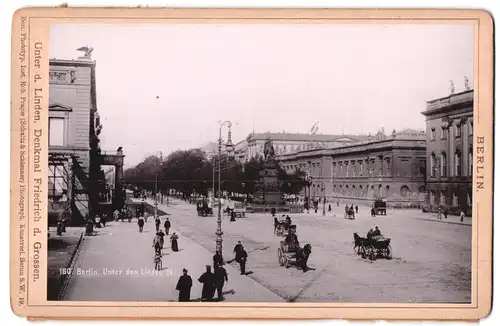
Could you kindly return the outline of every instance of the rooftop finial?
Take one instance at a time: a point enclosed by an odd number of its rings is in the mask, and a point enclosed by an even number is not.
[[[450,80],[450,93],[451,95],[455,94],[455,88],[454,84],[452,80]]]
[[[464,81],[465,89],[468,91],[471,89],[468,78],[465,76],[464,77]]]

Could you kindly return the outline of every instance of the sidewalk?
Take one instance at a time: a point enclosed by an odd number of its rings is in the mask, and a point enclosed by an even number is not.
[[[196,242],[185,236],[175,228],[170,228],[170,236],[174,231],[179,237],[179,252],[172,252],[170,247],[169,236],[165,236],[165,243],[163,251],[163,268],[167,270],[170,276],[175,276],[175,282],[181,274],[182,276],[182,269],[186,268],[193,281],[193,287],[191,291],[191,299],[195,301],[200,299],[202,286],[197,280],[206,270],[206,265],[212,266],[213,273],[213,252],[212,252]],[[225,302],[284,302],[285,299],[272,292],[265,287],[249,277],[245,275],[240,275],[240,271],[235,267],[225,263],[224,267],[227,271],[229,280],[224,287]],[[182,211],[195,210],[195,205],[175,205],[180,203],[173,203],[175,207],[158,204],[158,208],[164,211],[180,210]],[[151,218],[147,223],[145,227],[154,227],[154,222]],[[148,204],[155,205],[152,199],[145,199]],[[162,221],[160,228],[163,230],[164,216],[160,216]],[[172,285],[176,296],[175,285]]]

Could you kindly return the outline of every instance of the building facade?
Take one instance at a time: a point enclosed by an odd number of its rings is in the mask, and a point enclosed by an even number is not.
[[[67,60],[51,59],[49,63],[49,75],[50,79],[49,96],[49,170],[48,181],[49,223],[53,223],[57,220],[62,219],[67,220],[71,224],[82,224],[88,217],[92,218],[100,210],[99,192],[101,165],[108,164],[116,166],[116,180],[121,184],[123,169],[123,154],[121,150],[110,155],[101,153],[99,137],[102,127],[97,109],[95,75],[95,63],[88,55],[74,60]],[[122,199],[123,195],[118,189],[117,198]]]
[[[474,93],[472,89],[446,97],[432,100],[427,103],[427,110],[421,113],[426,117],[427,145],[427,159],[429,168],[427,170],[427,182],[426,207],[431,211],[436,211],[438,207],[446,208],[452,213],[458,214],[462,210],[468,215],[472,215],[472,187],[473,165],[473,111]]]
[[[424,201],[425,193],[425,181],[426,149],[425,132],[407,129],[397,133],[395,131],[388,137],[382,131],[368,140],[334,148],[308,150],[297,153],[281,155],[277,158],[283,168],[290,174],[299,169],[307,174],[311,185],[305,190],[303,195],[312,198],[325,198],[329,201],[346,200],[350,202],[371,204],[375,198],[385,199],[390,207],[420,207]]]
[[[285,155],[318,148],[330,148],[349,145],[361,141],[367,140],[369,136],[361,135],[325,135],[319,134],[281,133],[272,133],[250,133],[247,138],[239,142],[235,146],[235,158],[242,162],[244,162],[254,157],[263,157],[264,145],[269,138],[272,141],[276,155]]]

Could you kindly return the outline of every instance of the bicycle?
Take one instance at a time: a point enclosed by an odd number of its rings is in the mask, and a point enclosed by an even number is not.
[[[156,252],[154,259],[155,269],[155,270],[160,271],[162,270],[162,258],[161,253]]]

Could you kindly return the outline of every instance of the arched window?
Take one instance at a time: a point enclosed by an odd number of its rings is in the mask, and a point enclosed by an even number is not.
[[[406,186],[402,186],[400,190],[400,194],[402,198],[407,198],[409,196],[410,192],[409,188]]]
[[[359,197],[363,197],[364,196],[363,192],[363,188],[362,185],[359,185]]]
[[[455,154],[455,176],[461,176],[462,162],[462,156],[460,151],[458,149]]]
[[[433,153],[431,153],[430,160],[430,165],[431,177],[435,178],[436,176],[436,168],[437,170],[436,163],[436,155]]]
[[[389,197],[390,193],[390,187],[388,184],[386,187],[386,193],[385,197]]]
[[[445,152],[442,152],[440,158],[440,173],[441,177],[446,177],[447,175],[447,157]]]

